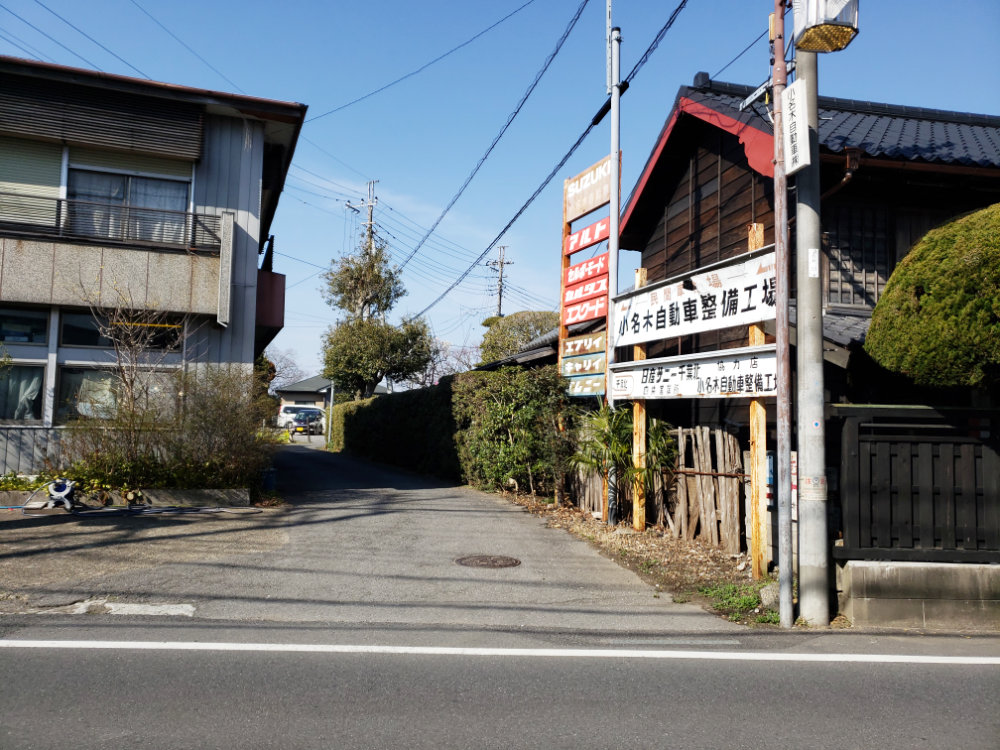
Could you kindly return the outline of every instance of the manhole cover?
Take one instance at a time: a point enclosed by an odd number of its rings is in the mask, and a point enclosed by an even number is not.
[[[463,557],[456,560],[457,564],[468,567],[489,568],[501,568],[514,567],[520,565],[521,561],[513,557],[497,555],[473,555]]]

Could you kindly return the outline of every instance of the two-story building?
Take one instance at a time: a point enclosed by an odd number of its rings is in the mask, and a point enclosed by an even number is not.
[[[0,384],[0,459],[3,471],[35,469],[55,443],[52,430],[73,416],[84,395],[108,389],[108,366],[114,354],[93,313],[96,307],[122,305],[158,311],[185,328],[182,349],[164,354],[157,366],[176,369],[190,365],[233,364],[249,367],[283,326],[284,276],[271,272],[271,257],[261,259],[306,110],[305,105],[216,92],[0,56],[0,286],[0,339],[8,362]]]

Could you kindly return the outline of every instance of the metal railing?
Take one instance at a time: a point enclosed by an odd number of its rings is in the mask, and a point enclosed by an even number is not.
[[[79,200],[57,199],[13,193],[0,192],[0,227],[3,231],[28,236],[99,240],[103,242],[123,244],[179,247],[201,250],[218,251],[221,247],[221,216]]]

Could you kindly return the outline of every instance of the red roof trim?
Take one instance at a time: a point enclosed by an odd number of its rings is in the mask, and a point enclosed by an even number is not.
[[[677,104],[662,132],[659,140],[636,186],[633,199],[629,204],[620,224],[620,233],[624,233],[627,224],[646,187],[648,181],[665,148],[681,112],[691,115],[707,123],[737,136],[745,151],[750,167],[760,174],[774,178],[773,152],[774,148],[772,135],[733,118],[686,97],[679,97]]]

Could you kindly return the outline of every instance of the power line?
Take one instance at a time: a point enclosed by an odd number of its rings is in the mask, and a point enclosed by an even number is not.
[[[100,70],[100,67],[90,61],[50,35],[11,10],[0,2],[0,7],[24,23],[28,26],[76,57],[95,70]]]
[[[136,72],[141,76],[149,80],[149,76],[91,36],[39,0],[35,0],[36,3],[51,14],[98,46],[105,51]]]
[[[328,111],[310,118],[305,122],[311,122],[342,110],[373,96],[405,80],[418,74],[429,67],[466,46],[504,22],[534,2],[534,0],[529,0],[521,6],[464,42],[430,61],[419,68],[379,88],[353,100]]]
[[[458,191],[450,201],[423,238],[402,265],[404,267],[409,261],[420,249],[426,240],[434,231],[463,193],[521,110],[560,50],[580,17],[589,0],[582,1],[557,43],[555,48],[545,61],[542,67],[508,119]]]
[[[420,317],[437,304],[465,279],[474,267],[479,264],[534,201],[575,152],[592,130],[601,120],[609,107],[610,99],[598,112],[568,151],[556,165],[539,186],[494,239],[462,275],[429,305],[422,310],[416,317]],[[679,14],[687,4],[687,0],[683,0],[675,9],[650,46],[630,73],[627,82],[633,78],[645,64],[666,33],[671,27]]]
[[[135,6],[155,23],[164,31],[180,44],[209,68],[227,82],[240,93],[247,93],[234,82],[210,63],[195,50],[187,44],[137,2],[137,0],[129,0]]]
[[[625,84],[630,84],[633,79],[639,71],[648,61],[653,52],[655,51],[667,32],[672,26],[680,13],[686,6],[688,0],[682,0],[674,10],[653,41],[625,79]]]
[[[717,72],[712,77],[713,80],[717,80],[719,75],[720,75],[743,56],[766,36],[768,35],[768,30],[765,30],[754,40]]]
[[[29,57],[33,57],[50,62],[54,62],[52,58],[44,54],[24,40],[9,32],[0,31],[0,38],[23,52]]]

